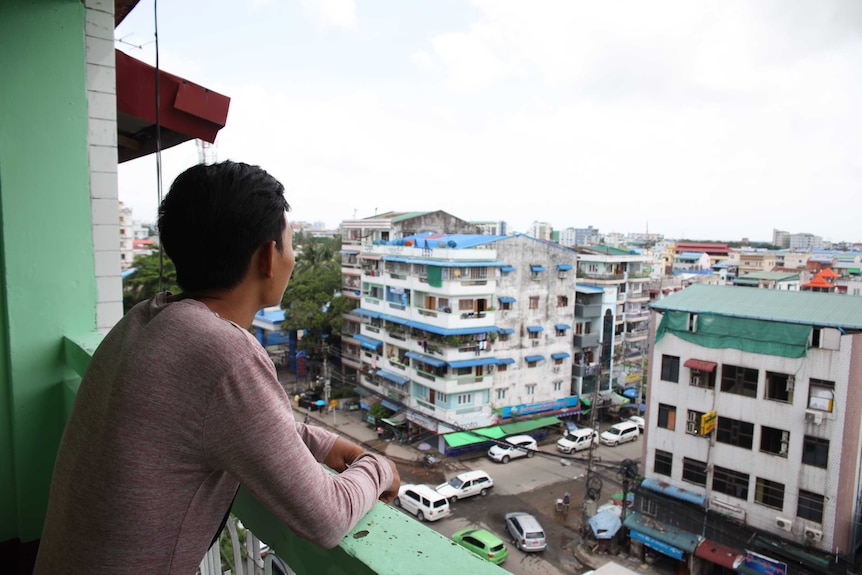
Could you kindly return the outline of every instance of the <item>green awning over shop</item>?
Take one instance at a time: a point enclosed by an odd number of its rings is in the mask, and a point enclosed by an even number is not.
[[[521,434],[548,426],[559,425],[560,421],[557,417],[549,416],[534,419],[524,420],[491,427],[478,429],[473,431],[448,433],[443,436],[448,446],[453,448],[485,442],[492,440],[498,440],[512,435]]]

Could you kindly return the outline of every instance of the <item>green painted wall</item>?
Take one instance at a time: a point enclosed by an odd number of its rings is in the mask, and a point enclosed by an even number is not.
[[[40,537],[53,463],[64,420],[62,383],[64,378],[63,335],[95,331],[96,286],[93,253],[87,146],[88,133],[84,38],[85,9],[80,0],[4,0],[0,1],[0,217],[0,391],[0,541],[18,538],[24,542]]]

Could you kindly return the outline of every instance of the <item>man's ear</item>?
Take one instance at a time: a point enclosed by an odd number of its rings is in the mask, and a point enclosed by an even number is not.
[[[273,276],[274,259],[277,252],[275,241],[270,241],[261,245],[257,251],[257,266],[260,276],[270,280]]]

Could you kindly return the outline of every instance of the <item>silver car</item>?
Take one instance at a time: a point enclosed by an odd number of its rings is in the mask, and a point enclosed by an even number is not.
[[[521,551],[528,552],[536,552],[545,550],[546,546],[546,538],[544,530],[534,516],[523,512],[513,512],[505,514],[505,522],[507,530],[513,538],[515,544]]]

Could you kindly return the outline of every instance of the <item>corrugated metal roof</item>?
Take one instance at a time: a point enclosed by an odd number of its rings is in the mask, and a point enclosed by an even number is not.
[[[754,272],[748,273],[740,277],[740,279],[745,279],[783,281],[795,279],[799,279],[799,273],[795,273],[774,271],[763,271],[759,272]]]
[[[862,298],[843,294],[742,288],[696,284],[651,304],[651,308],[661,311],[670,310],[700,313],[711,313],[729,316],[810,325],[862,329]]]

